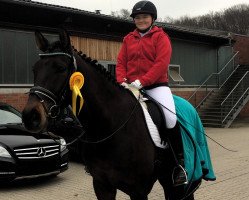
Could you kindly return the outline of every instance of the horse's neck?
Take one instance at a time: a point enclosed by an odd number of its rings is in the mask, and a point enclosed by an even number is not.
[[[90,119],[90,123],[93,127],[95,123],[94,129],[97,129],[109,132],[111,131],[121,124],[127,117],[132,110],[135,104],[135,99],[124,89],[119,87],[106,78],[105,75],[98,71],[92,66],[83,67],[81,66],[78,70],[85,76],[85,83],[82,90],[82,95],[85,100],[87,108],[87,116],[89,121]]]

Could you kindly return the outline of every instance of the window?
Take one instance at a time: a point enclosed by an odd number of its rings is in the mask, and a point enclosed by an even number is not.
[[[115,77],[115,71],[116,65],[114,64],[108,64],[108,71],[113,75],[111,76]]]
[[[24,85],[33,83],[33,78],[32,67],[37,60],[40,59],[38,55],[39,51],[36,46],[34,32],[22,31],[4,29],[0,29],[0,84],[13,85],[18,85],[16,84]],[[48,34],[43,34],[51,41],[57,40],[59,36]]]
[[[98,63],[102,65],[110,72],[113,77],[115,77],[115,74],[116,62],[112,61],[98,61]]]
[[[184,79],[181,77],[180,72],[180,65],[170,64],[169,67],[169,76],[172,80],[174,85],[175,84],[181,84],[179,83],[184,82]]]

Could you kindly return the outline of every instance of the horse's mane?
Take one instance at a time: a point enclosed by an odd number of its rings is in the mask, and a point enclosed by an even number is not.
[[[118,83],[117,84],[116,78],[107,70],[106,69],[103,65],[99,64],[97,60],[92,60],[92,58],[91,57],[87,57],[87,55],[82,53],[82,51],[79,51],[72,46],[72,49],[75,54],[76,54],[87,63],[94,67],[96,70],[97,71],[101,74],[110,82],[114,85],[120,88],[124,89],[125,88]],[[50,52],[55,52],[60,49],[61,49],[61,43],[60,41],[56,41],[54,42],[49,44],[47,51]]]
[[[133,93],[128,89],[120,85],[116,80],[115,76],[114,76],[102,65],[95,59],[94,60],[90,57],[89,57],[85,54],[82,53],[82,51],[79,51],[72,46],[72,53],[74,53],[78,55],[83,61],[91,66],[99,73],[109,82],[115,87],[119,88],[120,90],[129,94],[133,97],[134,97]],[[61,51],[61,41],[54,41],[56,42],[49,43],[49,45],[47,51],[48,52],[52,52]]]
[[[134,97],[133,93],[128,89],[127,89],[122,86],[117,82],[115,77],[102,65],[95,59],[94,60],[90,57],[87,57],[87,55],[82,53],[82,51],[79,51],[73,47],[72,46],[74,53],[75,53],[87,63],[89,64],[98,72],[110,82],[115,86],[119,88],[120,90],[125,91],[126,91]]]
[[[77,49],[73,49],[75,53],[77,53],[84,61],[92,66],[101,74],[111,82],[115,85],[116,85],[120,86],[119,85],[116,81],[115,77],[107,70],[106,69],[103,65],[99,64],[97,60],[94,59],[94,61],[91,57],[87,57],[87,55],[82,53],[82,51],[78,51]]]

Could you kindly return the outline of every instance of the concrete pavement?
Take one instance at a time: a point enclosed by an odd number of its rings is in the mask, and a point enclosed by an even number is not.
[[[207,135],[218,141],[223,145],[232,150],[235,150],[236,152],[227,151],[208,139],[209,146],[214,168],[217,178],[215,182],[203,182],[201,186],[195,194],[196,200],[249,200],[249,136],[249,120],[242,121],[237,121],[232,128],[226,129],[206,128]],[[92,186],[92,178],[85,174],[84,168],[81,164],[72,162],[69,169],[55,178],[41,179],[34,181],[20,181],[16,183],[5,186],[1,186],[0,191],[0,200],[71,200],[96,200]],[[154,186],[152,191],[149,196],[149,200],[160,200],[164,199],[163,195],[163,191],[160,185],[157,182]],[[127,200],[130,198],[121,192],[118,192],[117,196],[117,200]]]

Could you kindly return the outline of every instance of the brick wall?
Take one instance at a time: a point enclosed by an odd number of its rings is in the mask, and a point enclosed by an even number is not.
[[[180,90],[176,91],[173,89],[172,88],[172,93],[185,99],[188,100],[188,98],[192,95],[194,91],[193,90],[187,91],[182,91]],[[196,99],[194,98],[191,99],[190,103],[195,106],[199,104],[199,102],[203,99],[206,94],[205,92],[198,92],[196,96]]]
[[[15,93],[9,92],[11,93],[3,93],[2,95],[0,90],[0,102],[8,103],[9,104],[13,106],[21,112],[26,104],[28,98],[28,94],[25,94],[25,92],[21,93]],[[174,91],[174,88],[172,91],[173,95],[174,94],[182,97],[187,100],[190,96],[191,94],[192,96],[193,91]],[[203,96],[205,94],[201,94],[197,96],[197,104]],[[190,102],[193,103],[195,102]]]
[[[0,92],[0,101],[3,102],[7,103],[13,106],[21,112],[26,104],[28,98],[28,94],[22,93],[17,93],[1,94]],[[172,93],[176,95],[180,96],[187,100],[193,92],[194,91],[174,91],[173,89]],[[240,118],[249,117],[249,101],[244,108],[242,110],[239,115]],[[199,102],[202,97],[203,97],[204,93],[203,93],[197,96],[197,103]]]
[[[248,102],[241,111],[238,117],[241,118],[249,117],[249,102]]]
[[[234,45],[234,49],[235,51],[239,51],[239,64],[244,65],[249,65],[249,36],[241,35],[234,35],[233,37],[236,41],[236,43]],[[243,118],[245,117],[249,117],[249,101],[241,111],[239,115],[239,117]]]
[[[239,35],[234,35],[233,37],[236,41],[234,45],[234,49],[235,51],[239,51],[239,64],[244,65],[249,65],[249,36]]]
[[[8,103],[9,104],[16,108],[17,110],[22,111],[24,107],[26,104],[28,97],[28,95],[23,93],[3,93],[1,94],[0,92],[0,102]]]

